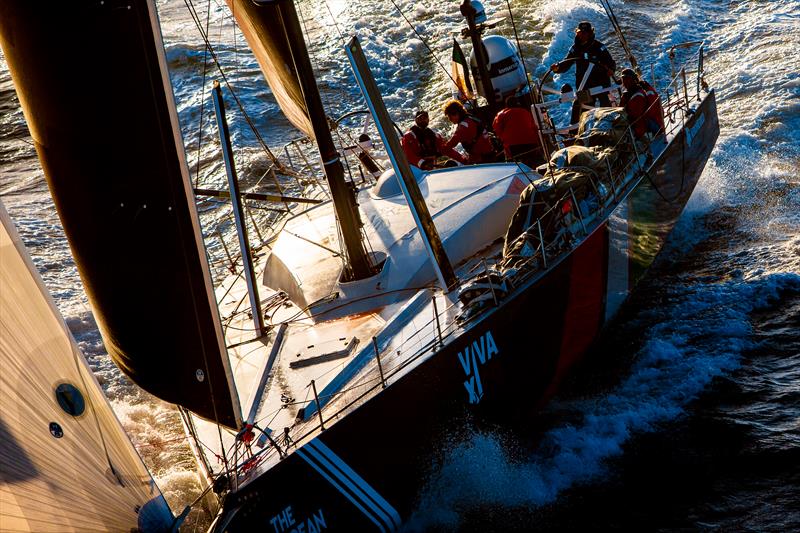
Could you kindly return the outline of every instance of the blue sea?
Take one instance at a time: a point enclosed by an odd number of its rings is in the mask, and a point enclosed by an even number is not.
[[[441,462],[433,465],[409,529],[427,531],[800,531],[800,52],[800,0],[613,0],[611,4],[643,70],[661,84],[669,79],[668,47],[686,41],[705,41],[706,80],[717,92],[721,134],[701,179],[661,256],[581,366],[526,431],[480,430],[469,439],[450,443]],[[0,54],[0,194],[55,299],[128,432],[174,509],[180,510],[202,490],[175,410],[131,385],[111,363],[103,347],[33,149],[5,62]],[[359,35],[394,121],[405,128],[418,108],[431,109],[432,125],[447,134],[447,123],[437,110],[453,90],[440,63],[449,69],[451,38],[463,26],[457,2],[396,1],[411,27],[390,2],[300,1],[299,5],[324,101],[331,117],[364,107],[347,66],[340,36]],[[210,115],[208,83],[218,76],[209,65],[203,86],[205,53],[185,1],[160,0],[158,5],[189,163],[204,185],[219,186],[225,179]],[[522,0],[509,2],[528,69],[538,79],[550,64],[566,55],[579,20],[590,20],[619,63],[624,63],[622,51],[599,2],[587,0]],[[264,139],[275,149],[298,134],[283,116],[222,2],[196,2],[196,7],[232,83]],[[238,110],[229,111],[237,160],[245,179],[265,169],[267,160]],[[205,203],[201,208],[205,232],[231,234],[230,216],[217,204]],[[514,39],[506,1],[484,1],[490,18],[507,18],[495,31]],[[201,117],[207,129],[198,143]],[[571,73],[555,81],[573,83]]]

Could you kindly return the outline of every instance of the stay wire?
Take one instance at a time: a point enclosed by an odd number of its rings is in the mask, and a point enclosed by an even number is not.
[[[507,7],[517,46],[520,57],[525,74],[526,84],[528,88],[530,96],[534,96],[534,92],[531,87],[530,76],[522,51],[521,43],[518,34],[513,14],[510,3],[510,0],[506,0]]]
[[[256,137],[258,142],[281,172],[289,175],[292,171],[283,165],[274,154],[266,143],[250,117],[224,71],[217,55],[208,37],[208,35],[203,29],[196,12],[192,0],[183,0],[187,6],[204,43],[216,66],[222,79],[236,103],[244,118]],[[283,194],[283,190],[278,180],[275,178],[275,184],[281,194]]]
[[[417,37],[423,44],[439,66],[453,83],[455,85],[457,85],[455,80],[450,73],[441,62],[436,54],[427,43],[425,39],[418,33],[416,29],[394,0],[390,0],[391,3],[409,26]]]
[[[112,462],[97,412],[94,405],[94,400],[88,394],[91,389],[87,385],[86,379],[84,375],[84,369],[88,369],[88,361],[83,367],[80,363],[78,357],[82,357],[74,341],[70,341],[70,348],[76,367],[77,372],[83,386],[83,390],[87,391],[87,396],[88,402],[98,433],[106,460],[111,472],[121,486],[125,487],[125,483]],[[66,322],[62,325],[66,329]]]
[[[639,70],[638,64],[630,48],[619,24],[618,20],[609,3],[608,0],[599,0],[610,21],[623,49],[632,68]]]
[[[203,124],[205,115],[204,110],[206,81],[207,77],[208,57],[208,48],[204,47],[203,68],[201,88],[200,113],[200,117],[198,131],[197,154],[197,159],[195,173],[195,188],[199,187],[202,142],[203,136]],[[205,30],[207,35],[210,22],[211,0],[208,0],[206,22]],[[185,0],[185,4],[189,7]]]
[[[338,33],[342,43],[342,45],[346,45],[346,40],[337,21],[333,14],[329,4],[327,0],[324,1],[325,5],[329,15],[330,15],[333,25]]]

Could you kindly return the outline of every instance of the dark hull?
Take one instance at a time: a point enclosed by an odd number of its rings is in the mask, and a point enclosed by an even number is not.
[[[396,529],[412,510],[420,489],[442,444],[458,437],[468,418],[475,416],[500,423],[518,423],[537,410],[572,364],[578,361],[655,258],[691,195],[719,132],[714,94],[709,94],[681,132],[612,214],[575,249],[541,277],[517,289],[495,308],[405,376],[299,448],[286,459],[227,497],[224,504],[226,513],[216,525],[220,532],[268,528],[275,531],[326,530],[357,531]]]

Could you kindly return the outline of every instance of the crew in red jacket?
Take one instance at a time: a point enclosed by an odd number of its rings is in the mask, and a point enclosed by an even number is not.
[[[505,156],[507,161],[520,161],[533,168],[544,162],[538,135],[538,129],[530,110],[520,105],[519,98],[510,95],[506,100],[506,107],[497,114],[493,122],[493,131],[503,143]]]
[[[466,160],[463,155],[451,148],[446,147],[444,137],[428,127],[429,121],[428,111],[421,110],[416,113],[414,125],[401,137],[401,145],[410,164],[425,170],[430,170],[434,168],[437,157],[444,156],[463,164]]]
[[[649,84],[645,79],[639,78],[639,85],[644,91],[647,98],[648,108],[646,114],[648,121],[648,129],[658,135],[665,134],[665,125],[664,112],[660,97],[653,86]]]
[[[628,115],[629,121],[637,138],[643,138],[648,129],[647,122],[647,113],[648,105],[647,96],[638,81],[638,77],[632,69],[627,68],[622,71],[622,83],[625,88],[621,101],[622,106],[624,107]]]
[[[468,155],[467,163],[474,164],[491,162],[495,160],[494,149],[485,127],[479,119],[469,114],[460,102],[456,100],[451,100],[445,104],[443,110],[450,122],[457,125],[456,130],[452,136],[444,145],[446,149],[452,149],[460,143]]]

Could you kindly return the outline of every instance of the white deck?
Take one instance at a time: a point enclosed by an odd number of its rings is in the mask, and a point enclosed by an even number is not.
[[[403,196],[377,198],[363,190],[358,197],[368,239],[377,256],[387,258],[382,273],[362,282],[340,284],[341,259],[331,251],[339,249],[331,204],[322,204],[287,222],[270,254],[259,261],[256,271],[262,303],[280,295],[270,284],[288,292],[292,298],[276,308],[265,309],[270,324],[286,323],[282,341],[276,348],[279,327],[274,327],[266,337],[256,339],[243,277],[231,278],[217,290],[220,304],[232,368],[245,420],[256,403],[254,422],[282,444],[285,427],[295,441],[320,424],[310,383],[314,379],[327,427],[336,421],[327,419],[343,405],[380,382],[372,338],[376,337],[385,370],[393,369],[432,342],[437,334],[432,303],[434,272]],[[503,236],[527,180],[514,165],[489,165],[442,170],[422,176],[420,186],[449,256],[460,275],[466,276],[477,261],[468,259]],[[192,420],[201,442],[219,455],[221,446],[218,426],[193,416]],[[455,327],[453,301],[438,293],[437,311],[450,313],[439,325],[446,332]],[[228,451],[235,444],[235,434],[222,430],[223,447]],[[297,367],[291,363],[319,356],[333,358]],[[215,473],[225,467],[206,452]],[[358,344],[348,353],[335,353],[345,349],[354,337]],[[297,419],[299,408],[305,408],[305,419]],[[324,298],[330,299],[309,308],[309,304]],[[263,390],[257,389],[261,381],[267,381]],[[278,454],[270,454],[270,463]]]

